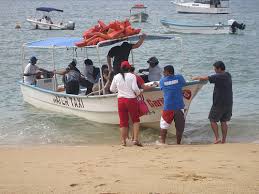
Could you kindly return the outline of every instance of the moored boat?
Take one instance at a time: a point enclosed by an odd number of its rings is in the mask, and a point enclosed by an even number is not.
[[[228,20],[227,24],[221,23],[221,22],[214,24],[211,25],[207,24],[197,24],[182,22],[177,22],[173,20],[168,20],[164,19],[160,21],[163,26],[168,30],[175,33],[179,33],[198,34],[236,34],[245,29],[245,24],[241,23],[241,24],[238,23],[234,20]]]
[[[129,21],[132,22],[147,22],[147,20],[149,16],[146,11],[147,7],[144,6],[144,4],[135,4],[130,10],[130,16]]]
[[[229,0],[195,0],[191,2],[183,2],[178,0],[176,1],[170,1],[175,5],[177,13],[189,13],[208,14],[227,14],[230,12],[229,5]]]
[[[74,30],[75,26],[75,24],[73,21],[69,21],[66,23],[64,23],[60,13],[63,13],[63,10],[49,7],[40,7],[36,8],[36,13],[34,17],[30,17],[26,19],[35,29],[39,29],[60,30]],[[54,13],[59,13],[55,17]],[[42,14],[38,14],[39,11]]]

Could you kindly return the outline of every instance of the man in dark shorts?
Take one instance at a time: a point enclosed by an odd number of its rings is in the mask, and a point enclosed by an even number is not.
[[[230,121],[232,114],[233,98],[232,83],[231,74],[225,71],[225,64],[221,61],[217,61],[217,62],[213,64],[215,72],[215,74],[210,76],[198,76],[191,79],[196,80],[207,80],[211,83],[215,84],[214,88],[213,97],[213,104],[210,111],[209,115],[209,119],[211,124],[211,126],[215,135],[215,144],[220,143],[225,143],[226,141],[227,132],[228,128],[227,122]],[[217,122],[221,123],[222,136],[222,140],[220,140],[218,132],[218,126]]]
[[[118,46],[115,46],[110,49],[107,56],[107,61],[110,72],[111,71],[113,70],[115,75],[119,73],[120,71],[120,66],[123,61],[128,61],[129,55],[131,50],[134,49],[139,48],[142,44],[143,43],[146,36],[145,34],[142,34],[138,42],[134,44],[131,44],[127,42],[123,42],[122,45]],[[113,68],[111,65],[112,58],[114,59],[113,62]]]
[[[182,135],[184,131],[185,124],[184,109],[184,104],[183,99],[182,88],[185,86],[186,82],[182,75],[175,75],[174,72],[174,67],[170,65],[167,65],[169,66],[164,67],[164,77],[160,79],[160,88],[163,92],[164,100],[164,105],[160,122],[160,138],[161,136],[160,142],[157,142],[157,144],[165,144],[167,134],[167,130],[169,129],[172,122],[174,121],[176,130],[177,144],[181,144]]]

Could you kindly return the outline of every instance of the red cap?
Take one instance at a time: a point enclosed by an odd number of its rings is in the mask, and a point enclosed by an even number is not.
[[[131,66],[128,61],[123,61],[121,64],[121,68],[131,68]]]

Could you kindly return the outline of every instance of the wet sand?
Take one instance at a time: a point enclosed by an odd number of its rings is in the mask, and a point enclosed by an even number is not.
[[[142,148],[136,147],[123,147],[118,145],[73,147],[67,146],[37,146],[15,147],[0,147],[0,193],[114,193],[135,193],[148,194],[169,193],[173,194],[180,193],[259,193],[259,144],[226,144],[224,145],[184,145],[178,146],[174,145],[162,147],[152,146],[146,146]]]

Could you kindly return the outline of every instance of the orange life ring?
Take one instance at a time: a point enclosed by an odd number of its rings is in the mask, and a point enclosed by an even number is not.
[[[87,46],[87,43],[85,41],[81,41],[74,44],[78,47],[83,47]]]
[[[117,30],[116,32],[116,30],[113,32],[108,34],[109,38],[111,39],[115,39],[121,37],[122,33],[124,30]]]

